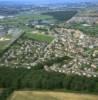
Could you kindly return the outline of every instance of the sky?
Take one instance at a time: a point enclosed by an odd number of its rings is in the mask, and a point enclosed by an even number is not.
[[[0,0],[1,1],[12,1],[16,2],[14,1],[21,2],[25,2],[29,3],[30,2],[38,4],[36,3],[40,4],[51,3],[61,3],[72,2],[76,3],[81,2],[93,2],[98,1],[98,0]]]

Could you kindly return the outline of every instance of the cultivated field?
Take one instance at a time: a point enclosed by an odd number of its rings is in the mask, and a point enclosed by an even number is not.
[[[17,91],[19,92],[14,92],[11,97],[12,98],[7,99],[10,100],[98,100],[98,96],[97,95],[93,95],[81,94],[71,93],[57,92],[46,92],[32,91],[34,92],[28,91]]]

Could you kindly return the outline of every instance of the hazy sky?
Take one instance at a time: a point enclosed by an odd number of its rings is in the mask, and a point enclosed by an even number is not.
[[[92,2],[98,1],[98,0],[0,0],[1,1],[17,1],[22,2],[20,1],[25,2],[39,3],[37,4],[42,3],[40,4],[47,3],[57,3],[70,2],[89,2],[87,1]]]

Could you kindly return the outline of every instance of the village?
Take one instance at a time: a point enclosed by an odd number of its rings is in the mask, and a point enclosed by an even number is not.
[[[44,61],[45,59],[49,59],[53,58],[51,59],[58,57],[62,57],[67,56],[73,59],[67,60],[68,59],[63,59],[64,61],[63,63],[59,62],[61,63],[55,63],[51,66],[47,66],[46,64],[45,69],[48,70],[52,70],[58,72],[70,74],[71,74],[75,73],[73,74],[81,75],[89,77],[96,77],[98,76],[97,72],[98,68],[97,65],[98,67],[98,47],[97,49],[98,45],[98,39],[93,38],[83,34],[83,33],[77,30],[78,31],[74,30],[71,30],[63,29],[62,35],[58,36],[58,38],[53,41],[45,50],[46,50],[46,52],[44,56]],[[52,58],[51,56],[52,54]]]
[[[11,67],[13,68],[22,67],[31,68],[33,66],[32,63],[37,60],[37,59],[43,55],[43,51],[47,44],[48,43],[41,43],[37,41],[29,40],[25,39],[21,38],[23,39],[20,39],[6,52],[5,53],[0,61],[1,66]]]
[[[86,35],[82,32],[78,30],[70,29],[59,28],[55,28],[53,32],[55,39],[49,43],[43,42],[45,41],[40,42],[36,40],[26,38],[26,36],[24,39],[24,36],[20,37],[10,48],[9,50],[4,53],[4,54],[0,59],[0,66],[10,67],[15,68],[23,67],[24,68],[30,69],[35,66],[39,63],[42,63],[46,71],[53,71],[61,73],[70,74],[75,74],[80,76],[93,77],[97,77],[98,75],[97,70],[98,72],[98,39],[94,37],[91,37]],[[61,62],[55,62],[55,59],[57,59],[58,58],[63,58]],[[44,62],[48,62],[53,60],[53,61],[54,61],[51,65],[46,65],[48,64]],[[31,33],[34,34],[36,33]],[[66,59],[69,58],[71,59]]]

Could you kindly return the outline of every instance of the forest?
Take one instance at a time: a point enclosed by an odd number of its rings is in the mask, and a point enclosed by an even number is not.
[[[57,90],[55,89],[61,90],[65,90],[81,92],[92,93],[97,93],[98,91],[98,78],[92,78],[94,77],[88,78],[84,76],[70,75],[60,74],[62,73],[46,72],[43,68],[43,67],[38,65],[38,66],[35,67],[31,69],[21,68],[9,68],[5,67],[4,69],[4,67],[2,68],[1,66],[0,71],[0,88],[3,88],[4,90],[1,95],[0,100],[6,100],[6,99],[10,94],[11,93],[15,90],[20,90],[24,89],[33,90]]]
[[[59,21],[66,21],[73,17],[77,12],[78,11],[73,11],[75,10],[71,11],[61,11],[49,12],[43,13],[43,15],[47,15],[51,16],[55,19]]]

